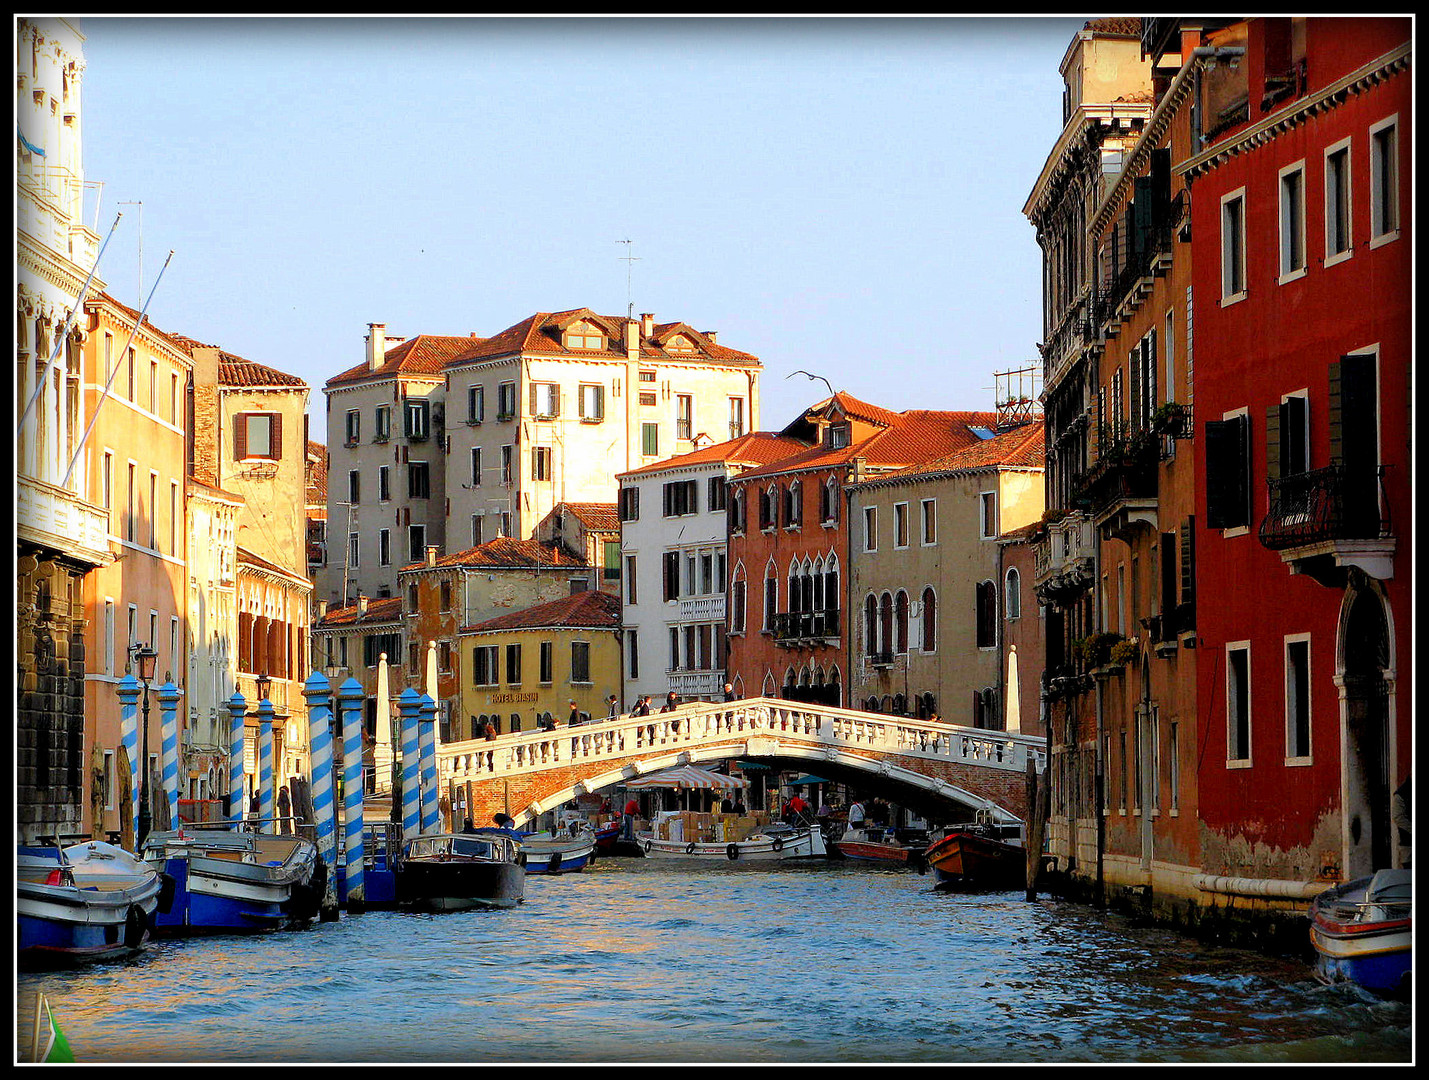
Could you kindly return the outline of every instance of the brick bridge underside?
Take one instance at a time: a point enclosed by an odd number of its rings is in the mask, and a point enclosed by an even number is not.
[[[779,769],[797,769],[850,787],[862,797],[879,797],[910,809],[936,825],[970,822],[978,809],[991,809],[1002,821],[1022,821],[1026,815],[1026,777],[1020,771],[892,753],[813,747],[766,739],[738,738],[677,751],[651,752],[601,760],[566,762],[547,769],[485,779],[453,779],[443,783],[443,793],[454,807],[463,801],[474,822],[485,825],[498,811],[510,814],[520,826],[582,794],[607,791],[645,774],[686,763],[709,765],[736,758]]]

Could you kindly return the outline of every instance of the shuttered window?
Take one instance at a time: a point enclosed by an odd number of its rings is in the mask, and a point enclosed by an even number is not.
[[[236,414],[234,420],[234,456],[236,460],[257,459],[282,460],[282,415],[275,412],[245,412]]]
[[[1226,420],[1206,422],[1207,525],[1214,529],[1248,527],[1250,523],[1249,490],[1249,418],[1243,414]]]

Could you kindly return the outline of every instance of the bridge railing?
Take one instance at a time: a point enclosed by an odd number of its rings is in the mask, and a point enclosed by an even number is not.
[[[876,755],[893,754],[1023,773],[1030,754],[1040,770],[1046,767],[1043,737],[928,722],[913,718],[840,709],[778,699],[758,698],[729,703],[691,703],[669,713],[595,720],[581,725],[444,744],[437,755],[442,780],[479,781],[537,772],[569,765],[646,756],[655,757],[743,738],[765,738],[817,749],[839,749]]]

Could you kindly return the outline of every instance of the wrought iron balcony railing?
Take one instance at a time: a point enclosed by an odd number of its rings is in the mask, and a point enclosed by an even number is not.
[[[1388,533],[1389,523],[1382,494],[1382,475],[1367,476],[1351,473],[1340,463],[1318,469],[1268,480],[1269,509],[1259,529],[1259,540],[1269,550],[1282,550],[1331,541],[1375,539]]]
[[[776,643],[788,643],[798,641],[821,639],[837,636],[839,632],[839,609],[827,609],[818,611],[774,613],[774,636]]]

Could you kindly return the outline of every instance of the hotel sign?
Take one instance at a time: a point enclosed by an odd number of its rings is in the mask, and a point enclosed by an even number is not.
[[[528,693],[496,693],[488,695],[488,705],[516,704],[527,704],[536,703],[539,699],[538,693],[533,692]]]

